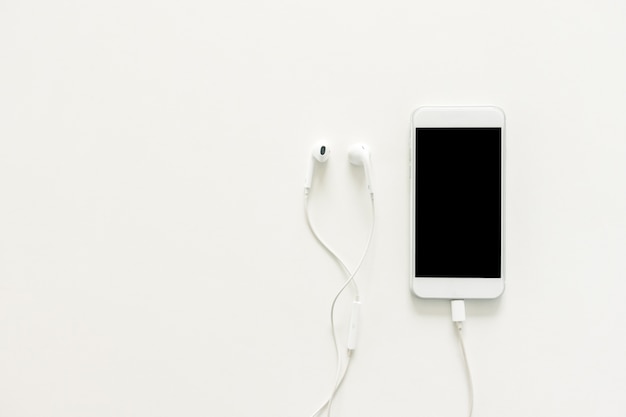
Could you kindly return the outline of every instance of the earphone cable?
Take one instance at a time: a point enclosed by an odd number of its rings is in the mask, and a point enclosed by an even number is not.
[[[375,207],[373,194],[371,194],[371,203],[372,221],[368,238],[362,255],[355,269],[339,291],[335,297],[331,306],[331,325],[333,333],[335,333],[336,329],[334,318],[335,306],[338,299],[345,289],[346,289],[350,282],[355,282],[355,276],[359,271],[363,264],[370,247],[374,232],[375,226]],[[327,416],[330,417],[331,413],[332,403],[345,376],[349,367],[352,350],[348,350],[348,356],[342,379],[342,380],[338,382],[329,399]],[[339,347],[336,335],[333,338],[335,342],[337,352],[339,352]],[[358,293],[355,297],[355,301],[359,301]]]
[[[335,348],[337,367],[336,381],[333,389],[328,399],[313,413],[311,417],[315,417],[327,407],[327,415],[330,417],[332,403],[336,395],[346,376],[349,367],[352,350],[348,349],[346,364],[342,367],[339,343],[336,332],[336,328],[334,314],[337,301],[346,288],[352,283],[355,291],[355,301],[359,302],[359,292],[355,277],[363,264],[370,247],[375,227],[375,207],[373,193],[371,197],[372,222],[369,235],[362,255],[354,271],[352,273],[341,258],[328,245],[318,234],[312,224],[308,208],[308,193],[305,193],[304,206],[305,204],[305,213],[308,226],[315,238],[343,269],[349,276],[337,293],[334,298],[331,305],[330,315],[332,336]]]
[[[349,351],[348,356],[346,361],[346,365],[343,370],[342,374],[338,374],[334,388],[329,397],[310,417],[315,417],[321,413],[326,407],[329,407],[328,412],[328,416],[330,412],[330,407],[336,393],[339,389],[343,382],[347,373],[350,362],[351,355]]]
[[[331,256],[342,268],[348,275],[352,275],[349,269],[344,262],[336,253],[319,235],[313,226],[310,217],[308,206],[308,193],[306,193],[304,197],[305,212],[307,224],[311,232],[320,245],[328,252]],[[359,296],[359,290],[355,280],[351,280],[353,283],[356,298]],[[343,286],[341,290],[343,292]],[[349,282],[350,280],[346,281]]]

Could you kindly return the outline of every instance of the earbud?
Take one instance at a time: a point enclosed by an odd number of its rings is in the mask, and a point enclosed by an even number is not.
[[[372,196],[374,194],[373,189],[371,181],[371,176],[370,159],[371,159],[369,147],[367,145],[358,143],[353,145],[348,149],[349,157],[349,162],[354,165],[359,166],[363,166],[364,168],[366,183],[369,191]]]
[[[316,161],[320,163],[324,163],[328,160],[330,153],[330,149],[327,142],[322,140],[317,142],[312,149],[311,153],[311,157],[309,160],[307,171],[307,174],[305,178],[305,194],[311,189],[312,179],[314,173]]]

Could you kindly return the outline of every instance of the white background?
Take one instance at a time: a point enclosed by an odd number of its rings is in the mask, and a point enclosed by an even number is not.
[[[408,156],[409,114],[420,105],[499,105],[507,113],[507,289],[501,300],[467,302],[466,343],[475,381],[475,416],[623,416],[626,411],[625,255],[626,251],[626,4],[623,0],[567,1],[440,0],[436,1],[159,1],[117,0],[102,2],[4,0],[0,10],[0,416],[36,416],[310,416],[326,395],[334,377],[334,356],[328,320],[330,301],[343,280],[340,270],[309,234],[302,211],[302,187],[310,146],[322,137],[333,143],[332,159],[315,174],[310,213],[320,232],[351,266],[359,258],[371,219],[361,170],[348,165],[346,147],[359,140],[371,145],[377,215],[373,246],[359,277],[364,302],[360,342],[347,380],[335,403],[334,416],[461,416],[467,413],[467,387],[447,301],[417,301],[408,291]],[[345,298],[338,319],[345,330]]]

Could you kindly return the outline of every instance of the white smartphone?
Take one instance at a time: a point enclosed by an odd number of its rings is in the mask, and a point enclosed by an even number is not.
[[[458,299],[497,298],[504,291],[505,194],[505,114],[498,107],[420,107],[412,114],[411,145],[411,267],[410,286],[414,294],[422,298]]]

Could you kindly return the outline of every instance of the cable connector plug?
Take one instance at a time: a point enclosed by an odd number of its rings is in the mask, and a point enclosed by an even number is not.
[[[466,317],[464,300],[451,300],[451,311],[452,321],[455,323],[459,330],[462,328],[462,324],[465,320]]]

